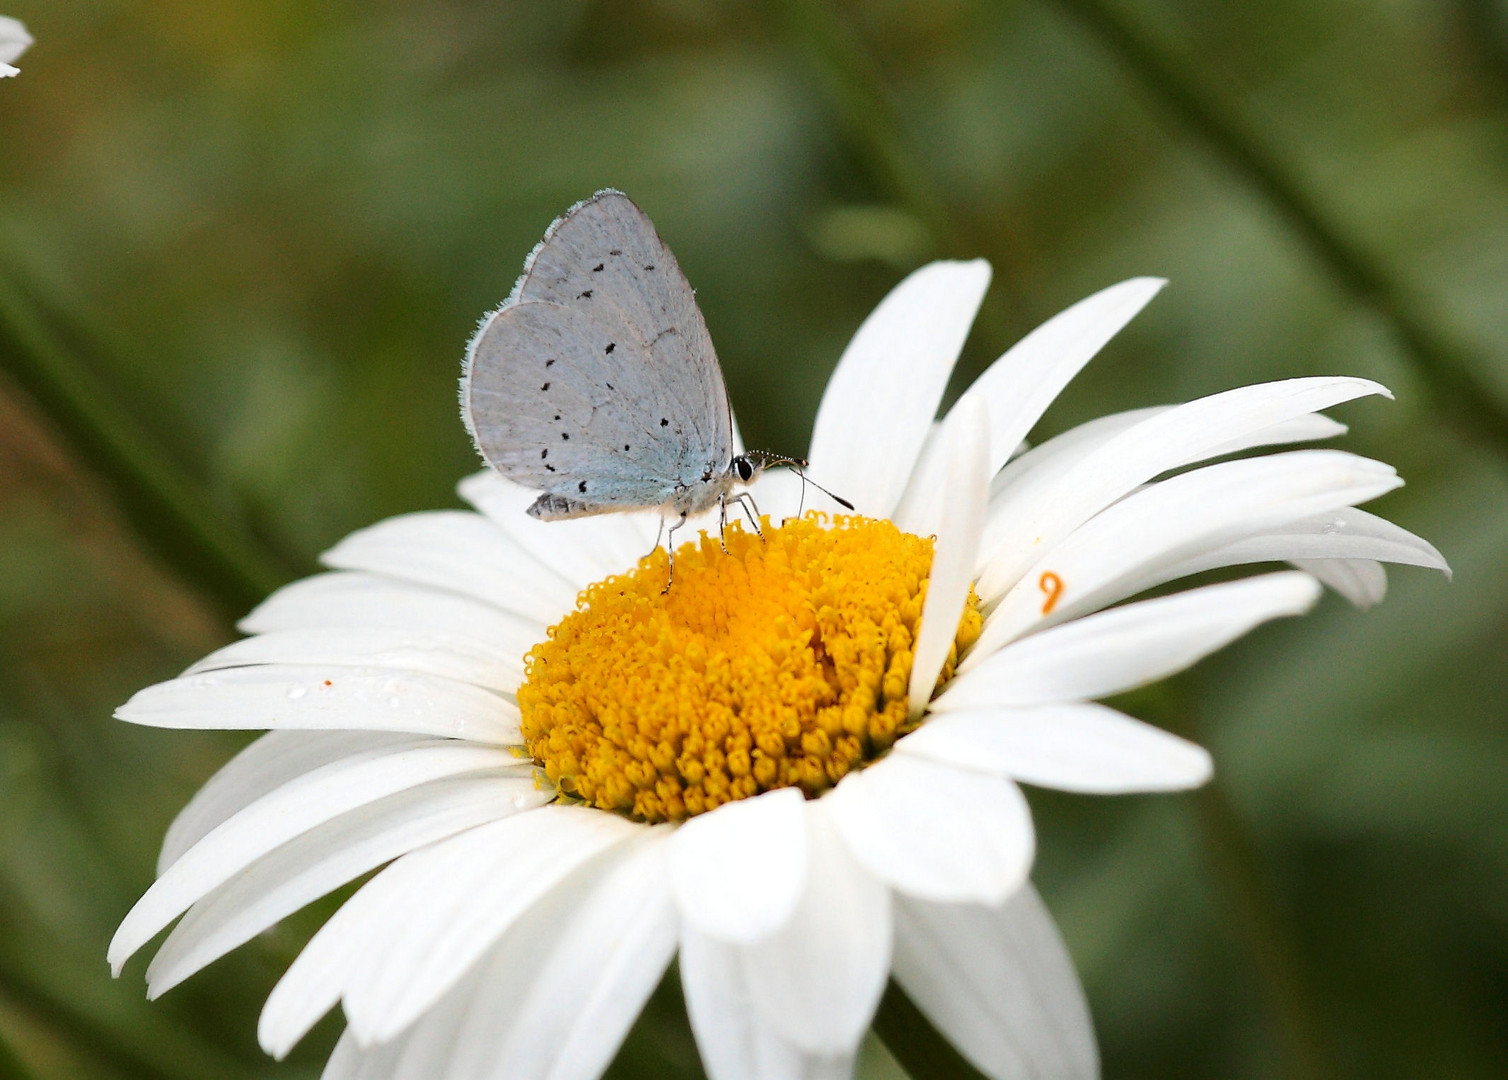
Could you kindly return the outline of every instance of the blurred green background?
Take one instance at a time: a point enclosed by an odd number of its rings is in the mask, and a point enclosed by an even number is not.
[[[232,636],[231,619],[349,530],[397,512],[456,505],[453,483],[477,466],[454,406],[461,350],[477,318],[501,299],[550,218],[602,185],[624,188],[652,215],[699,292],[749,444],[801,453],[827,373],[863,316],[904,272],[936,256],[988,256],[996,277],[953,389],[1036,323],[1092,290],[1137,273],[1169,276],[1173,285],[1074,383],[1035,437],[1096,415],[1285,376],[1346,372],[1384,380],[1399,396],[1344,407],[1348,448],[1396,463],[1409,485],[1372,507],[1436,542],[1455,567],[1455,582],[1403,568],[1381,608],[1360,614],[1331,596],[1311,618],[1269,627],[1127,707],[1211,746],[1219,782],[1200,795],[1102,800],[1031,794],[1042,838],[1037,878],[1069,941],[1092,1001],[1108,1078],[1508,1077],[1508,4],[1491,0],[875,0],[842,4],[721,0],[265,0],[8,0],[39,41],[0,92],[0,1076],[109,1078],[314,1077],[336,1027],[329,1023],[283,1067],[264,1060],[253,1041],[259,1003],[324,912],[306,912],[149,1006],[138,958],[118,983],[106,977],[105,941],[149,880],[156,847],[171,815],[242,739],[132,728],[109,719],[114,706]],[[674,1075],[687,1064],[673,1009],[660,1009],[633,1035],[618,1076]]]

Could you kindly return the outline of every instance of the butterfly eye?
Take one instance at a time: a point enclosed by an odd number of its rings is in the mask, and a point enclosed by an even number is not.
[[[742,482],[748,482],[753,475],[754,471],[753,465],[747,457],[740,456],[735,458],[732,464],[733,470],[738,478]]]

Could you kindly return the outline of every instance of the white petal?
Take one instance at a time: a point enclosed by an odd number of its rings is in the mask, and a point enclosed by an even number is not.
[[[759,476],[749,490],[761,513],[768,515],[776,525],[789,517],[798,517],[807,509],[822,509],[832,512],[848,512],[826,495],[802,480],[802,476],[790,469],[779,468],[767,470]]]
[[[399,905],[414,886],[406,865],[428,852],[442,850],[467,834],[398,859],[359,889],[314,935],[270,993],[258,1022],[258,1040],[265,1052],[281,1060],[314,1024],[340,1000],[341,992],[372,950],[383,948],[401,922]],[[349,1027],[342,1039],[355,1038]]]
[[[552,917],[550,906],[536,911],[535,901],[603,850],[603,846],[570,826],[601,824],[603,832],[640,831],[623,818],[577,808],[547,806],[470,830],[398,859],[368,882],[321,927],[269,995],[258,1028],[259,1041],[267,1052],[280,1059],[342,996],[349,995],[353,987],[366,987],[395,950],[411,946],[415,926],[434,927],[436,921],[454,923],[470,936],[463,943],[476,957],[491,950],[495,941],[520,919],[535,921]],[[437,961],[456,970],[450,986],[482,976],[471,961],[458,962],[453,950],[451,956],[424,955],[422,963]],[[425,1007],[445,998],[448,987],[430,984],[425,995]],[[353,1023],[350,1032],[366,1044],[376,1040]]]
[[[954,409],[944,427],[946,471],[936,484],[939,499],[929,520],[898,524],[903,530],[936,536],[920,630],[916,640],[908,693],[910,715],[913,719],[921,715],[945,664],[968,598],[985,513],[990,472],[986,471],[990,420],[984,405],[976,401]]]
[[[578,589],[550,567],[531,556],[496,525],[480,514],[461,511],[433,511],[396,516],[351,534],[322,556],[322,561],[331,568],[368,571],[481,599],[505,611],[550,624],[573,608]]]
[[[802,1055],[800,1076],[801,1080],[853,1080],[857,1052],[828,1057],[811,1055]]]
[[[117,710],[115,717],[133,723],[167,728],[268,729],[400,731],[472,740],[497,745],[519,742],[517,705],[495,693],[453,680],[374,669],[328,666],[270,665],[189,676],[145,688]]]
[[[8,67],[27,50],[34,41],[22,22],[12,17],[0,16],[0,64]],[[10,68],[4,75],[16,75],[16,69]]]
[[[784,788],[722,805],[710,812],[693,817],[677,829],[669,842],[667,864],[674,901],[688,924],[703,933],[723,941],[748,943],[768,935],[790,918],[805,885],[807,873],[807,829],[803,794],[798,788]]]
[[[990,278],[989,264],[977,259],[971,262],[935,262],[914,272],[892,290],[863,323],[842,356],[826,388],[818,411],[809,454],[813,480],[851,501],[862,515],[887,519],[901,497]]]
[[[853,860],[819,802],[808,804],[809,849],[806,887],[790,920],[775,933],[751,945],[737,946],[751,998],[760,1012],[780,1036],[805,1053],[822,1056],[852,1056],[870,1022],[888,977],[892,934],[889,890]]]
[[[364,1056],[363,1052],[348,1029],[342,1033],[321,1074],[321,1080],[359,1080]]]
[[[1143,277],[1127,280],[1089,296],[1042,324],[1005,353],[979,377],[960,400],[974,397],[986,403],[992,422],[992,448],[989,455],[988,475],[997,472],[1065,386],[1167,283],[1163,279]]]
[[[1364,610],[1380,602],[1385,598],[1387,586],[1386,570],[1380,562],[1364,559],[1296,559],[1291,561],[1296,568],[1310,574],[1339,593],[1358,608]]]
[[[1267,446],[1332,439],[1348,433],[1347,426],[1320,413],[1308,413],[1248,432],[1180,464],[1193,464],[1203,460]]]
[[[553,793],[539,788],[532,775],[464,777],[433,782],[371,803],[312,830],[269,853],[192,906],[158,951],[147,971],[149,998],[157,997],[197,971],[309,903],[357,877],[412,850],[468,829],[547,802]]]
[[[389,1043],[377,1045],[374,1049],[393,1048],[390,1069],[391,1080],[410,1078],[428,1080],[484,1080],[485,1072],[466,1074],[458,1072],[458,1040],[463,1027],[473,1020],[479,1010],[492,1008],[497,1004],[500,990],[497,979],[500,964],[516,958],[511,954],[505,958],[498,955],[504,950],[499,946],[479,963],[407,1031]],[[494,1015],[494,1029],[501,1028],[506,1021]],[[536,921],[530,927],[552,931],[554,924],[543,927]],[[363,1075],[358,1080],[388,1080],[388,1076],[373,1078]],[[513,1004],[510,996],[504,1006]]]
[[[939,488],[945,485],[951,458],[943,421],[934,421],[930,425],[899,501],[888,517],[903,531],[925,536],[936,532],[935,523],[941,516],[944,498]]]
[[[465,975],[402,1034],[396,1075],[437,1080],[541,1080],[564,1049],[572,1025],[593,1010],[590,1003],[599,959],[610,969],[616,967],[614,950],[639,943],[643,912],[632,889],[624,889],[624,869],[657,837],[647,832],[571,873],[517,919]],[[608,942],[587,916],[616,900],[628,902],[622,913],[625,942]],[[533,1002],[541,986],[557,986],[563,980],[574,984],[584,1000],[567,1002],[551,1015],[540,1016]],[[654,935],[668,943],[660,956],[643,956],[652,972],[638,974],[625,989],[633,997],[639,982],[648,981],[651,989],[664,967],[674,943],[674,924]],[[660,873],[659,884],[660,911],[673,917]],[[631,1019],[643,1001],[638,997],[627,1004]],[[582,957],[586,946],[603,948],[597,957]],[[591,934],[591,942],[580,940],[582,934]]]
[[[1142,588],[1212,568],[1266,561],[1345,563],[1356,561],[1389,562],[1437,569],[1450,576],[1450,567],[1440,552],[1425,540],[1388,521],[1360,509],[1349,507],[1283,524],[1225,546],[1197,555],[1148,580]],[[1365,583],[1362,597],[1354,597],[1346,591],[1350,584],[1333,584],[1318,572],[1315,576],[1355,601],[1369,596],[1378,583],[1385,589],[1385,579]]]
[[[703,1065],[710,1080],[799,1080],[802,1070],[801,1054],[793,1045],[778,1036],[753,1005],[738,953],[740,948],[699,934],[689,926],[683,926],[679,964],[687,1011]]]
[[[995,1080],[1098,1080],[1098,1053],[1089,1011],[1071,959],[1052,920],[1029,883],[1001,907],[933,903],[904,897],[897,898],[895,977],[914,1002],[971,1063]]]
[[[385,1041],[402,1031],[460,978],[507,928],[553,886],[586,861],[637,834],[644,828],[616,815],[581,807],[548,806],[473,830],[399,861],[419,887],[411,892],[391,924],[395,932],[343,994],[348,1020],[362,1041]]]
[[[1101,512],[1047,552],[1045,557],[1003,598],[989,617],[966,667],[976,664],[991,652],[1035,626],[1056,624],[1115,602],[1145,587],[1142,582],[1161,579],[1161,571],[1196,555],[1277,526],[1374,498],[1402,484],[1391,466],[1334,450],[1304,450],[1214,464],[1146,487]]]
[[[223,822],[179,858],[141,897],[122,922],[109,946],[108,959],[115,973],[137,949],[191,905],[257,859],[308,830],[371,801],[441,778],[489,769],[516,768],[519,761],[509,751],[446,740],[416,740],[410,743],[354,754],[301,776],[264,796]]]
[[[502,1069],[503,1047],[515,1029],[518,1010],[532,980],[545,969],[550,952],[561,939],[585,893],[600,877],[589,872],[608,860],[600,860],[570,876],[521,916],[472,968],[397,1040],[405,1045],[399,1061],[399,1076],[432,1080],[487,1080],[493,1076],[515,1080]]]
[[[536,976],[528,980],[527,991],[512,1017],[510,1036],[494,1066],[495,1074],[513,1080],[595,1080],[606,1069],[675,953],[678,934],[677,914],[668,892],[662,842],[640,843],[592,888],[558,938],[554,948]]]
[[[1039,445],[1008,464],[992,481],[990,506],[981,543],[981,553],[995,553],[1022,507],[1031,507],[1041,491],[1050,490],[1085,458],[1096,452],[1103,444],[1145,420],[1170,411],[1171,406],[1140,409],[1104,416],[1077,426]],[[1174,467],[1181,467],[1208,458],[1261,446],[1330,438],[1345,432],[1345,426],[1317,413],[1310,413],[1257,430],[1227,444],[1203,450]]]
[[[1069,429],[1028,450],[1008,463],[992,480],[992,518],[999,507],[1024,497],[1032,487],[1060,482],[1060,478],[1107,442],[1148,419],[1170,411],[1173,406],[1155,406],[1101,416]]]
[[[1106,442],[1146,420],[1170,411],[1175,406],[1158,406],[1106,415],[1077,426],[1025,452],[1002,469],[992,483],[992,519],[997,512],[1008,516],[1015,501],[1025,498],[1031,488],[1053,483]],[[1255,430],[1225,444],[1201,448],[1199,452],[1174,466],[1178,468],[1216,457],[1264,446],[1328,439],[1346,433],[1347,427],[1319,413],[1309,413]]]
[[[156,868],[158,876],[207,833],[241,809],[294,778],[352,754],[412,741],[412,736],[401,733],[351,731],[292,731],[266,733],[241,751],[207,781],[179,813],[165,835]]]
[[[522,653],[545,637],[547,623],[504,612],[485,602],[428,586],[360,572],[342,571],[317,575],[288,584],[271,595],[237,625],[243,632],[253,634],[285,630],[362,627],[412,631],[450,633],[493,644],[505,651]]]
[[[473,637],[443,632],[371,627],[274,631],[237,641],[206,656],[185,671],[189,675],[228,668],[272,664],[309,664],[380,668],[450,679],[505,693],[514,693],[522,680],[524,655],[533,642],[516,652]]]
[[[1103,697],[1150,683],[1185,668],[1269,619],[1303,613],[1320,597],[1320,585],[1306,574],[1285,572],[1191,590],[1166,597],[1130,604],[1064,624],[1012,643],[955,680],[932,704],[933,711],[1045,704]]]
[[[930,718],[923,726],[900,741],[895,749],[904,756],[913,755],[960,768],[1002,774],[1033,785],[1090,794],[1107,794],[1180,790],[1199,786],[1208,780],[1213,769],[1209,754],[1199,746],[1098,704],[1073,703],[1029,708],[950,712]]]
[[[1100,447],[1149,418],[1169,411],[1164,406],[1108,415],[1075,427],[1033,448],[1006,466],[992,481],[990,499],[976,560],[975,577],[979,578],[992,561],[997,561],[1021,514],[1040,504],[1049,492],[1057,490],[1082,462],[1099,451]]]
[[[1151,417],[1101,444],[1051,487],[1038,487],[1030,500],[1017,500],[1005,527],[993,537],[997,548],[984,556],[986,569],[976,588],[987,603],[997,599],[1020,580],[1023,574],[1075,527],[1153,477],[1262,429],[1365,394],[1387,393],[1378,383],[1356,378],[1309,378],[1244,387],[1191,402]]]
[[[614,513],[574,520],[546,522],[528,516],[526,510],[541,493],[516,484],[489,468],[460,481],[459,494],[495,523],[524,550],[541,563],[549,566],[579,589],[606,578],[627,571],[652,549],[658,530],[658,512]]]
[[[962,770],[917,756],[896,754],[846,778],[823,800],[849,849],[870,872],[900,892],[933,900],[999,903],[1025,880],[1034,854],[1034,834],[1028,805],[1018,788],[1008,780],[973,769]],[[931,718],[917,733],[939,722]]]

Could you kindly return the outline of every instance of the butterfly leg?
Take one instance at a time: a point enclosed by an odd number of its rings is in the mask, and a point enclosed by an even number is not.
[[[758,508],[749,492],[741,492],[734,496],[734,500],[742,506],[756,534],[763,540],[764,536],[760,525]]]
[[[660,595],[667,594],[673,582],[674,558],[674,543],[673,538],[674,534],[687,520],[688,512],[684,510],[680,512],[678,520],[670,528],[666,536],[666,541],[668,556],[668,573],[667,582]]]
[[[659,547],[662,539],[665,535],[665,523],[663,513],[660,518],[655,541],[652,546],[649,553],[646,554],[646,558],[652,555]]]
[[[724,492],[719,494],[718,500],[719,508],[719,540],[722,551],[726,555],[728,551],[725,540],[725,535],[727,523],[727,494]]]

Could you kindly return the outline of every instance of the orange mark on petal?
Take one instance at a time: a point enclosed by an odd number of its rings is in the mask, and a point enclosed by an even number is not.
[[[1064,588],[1064,584],[1058,574],[1052,571],[1044,571],[1039,578],[1039,586],[1046,597],[1041,610],[1042,615],[1047,615],[1052,612],[1061,596]]]

